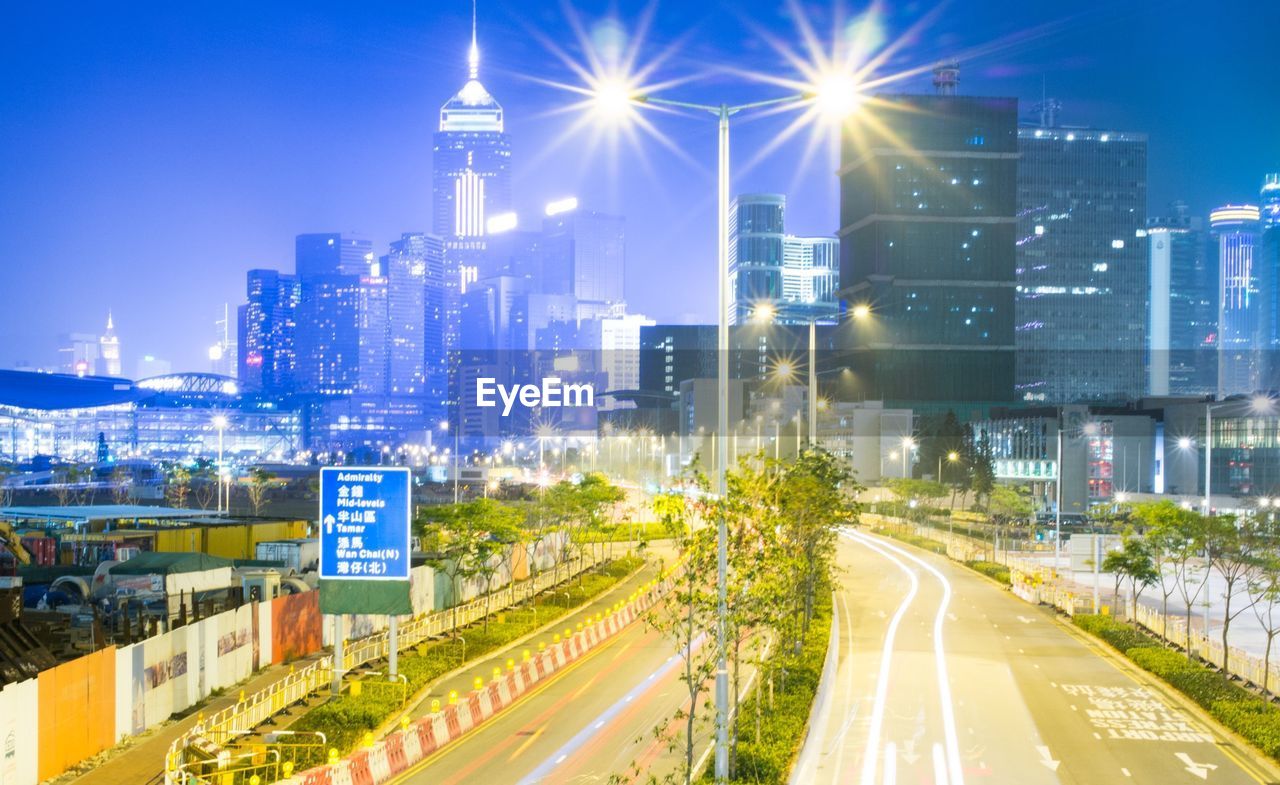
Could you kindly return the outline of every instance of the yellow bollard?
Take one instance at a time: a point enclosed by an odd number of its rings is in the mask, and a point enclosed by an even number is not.
[[[448,696],[448,700],[450,705],[455,705],[458,701],[458,692],[455,690],[451,690]]]
[[[339,762],[340,758],[338,750],[335,748],[330,748],[328,752],[328,763],[331,765],[337,764]]]
[[[563,636],[564,638],[568,638],[572,636],[573,633],[571,629],[566,627],[564,631]]]
[[[526,662],[531,659],[531,654],[530,650],[526,648],[522,652],[522,661]]]
[[[556,644],[560,643],[561,637],[558,633],[553,635],[553,644]]]
[[[431,713],[438,713],[441,709],[441,703],[439,699],[432,699],[431,704]]]
[[[401,717],[400,724],[402,731],[407,732],[409,728],[410,724],[410,718],[406,715]]]
[[[359,697],[362,693],[362,683],[358,680],[353,680],[350,685],[350,695],[353,697]]]
[[[506,670],[510,671],[514,670],[515,662],[511,657],[506,660]]]
[[[294,769],[294,763],[291,761],[285,761],[282,765],[282,774],[284,778],[288,778],[292,776]]]
[[[261,778],[257,775],[252,775],[249,779],[249,785],[261,785]]]
[[[239,702],[241,703],[245,702],[245,692],[243,689],[239,691]]]
[[[480,690],[483,688],[484,684],[482,677],[476,676],[473,680],[473,690]]]
[[[545,651],[546,645],[545,641],[540,641],[538,645],[538,651],[541,652]]]
[[[576,625],[576,631],[581,632],[583,628],[583,623],[581,622],[577,622]]]
[[[291,664],[290,663],[289,674],[292,675],[296,672],[296,668],[295,665]],[[292,766],[291,762],[286,764],[287,765]]]
[[[362,745],[365,747],[372,747],[374,743],[374,737],[372,732],[366,731],[363,736],[362,741]]]
[[[500,679],[502,672],[501,667],[495,666],[492,671],[492,680],[496,681]]]

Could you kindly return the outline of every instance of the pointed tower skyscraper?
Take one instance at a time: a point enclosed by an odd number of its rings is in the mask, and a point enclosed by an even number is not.
[[[112,313],[109,311],[105,333],[99,339],[99,353],[97,373],[103,376],[119,377],[122,373],[122,367],[119,340],[115,331]]]

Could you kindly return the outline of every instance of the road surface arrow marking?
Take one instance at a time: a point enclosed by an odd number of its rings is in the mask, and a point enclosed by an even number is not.
[[[1040,763],[1048,768],[1052,771],[1056,772],[1061,762],[1053,759],[1047,746],[1037,746],[1036,748],[1040,756]]]
[[[948,612],[947,617],[950,621],[957,621],[958,617],[953,613],[949,613]]]
[[[1029,624],[1034,622],[1034,619],[1030,618],[1021,615],[1017,615],[1017,620],[1025,624]]]
[[[1174,755],[1183,763],[1187,771],[1203,780],[1207,780],[1209,772],[1216,769],[1218,765],[1207,763],[1196,763],[1187,753],[1179,752]]]

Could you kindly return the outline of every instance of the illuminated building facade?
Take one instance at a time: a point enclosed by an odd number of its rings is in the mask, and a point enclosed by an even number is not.
[[[105,376],[118,377],[122,375],[122,364],[119,339],[115,331],[112,313],[108,312],[106,330],[99,340],[99,352],[97,374]]]
[[[1216,245],[1219,276],[1218,397],[1252,393],[1260,388],[1262,381],[1262,322],[1258,272],[1255,266],[1260,237],[1260,209],[1254,205],[1227,205],[1210,212],[1210,226]]]
[[[297,313],[301,292],[298,277],[273,270],[249,270],[247,277],[246,303],[239,307],[239,335],[238,378],[245,389],[260,392],[269,396],[287,395],[295,390],[297,365],[296,345]]]
[[[1215,394],[1217,387],[1217,274],[1213,264],[1217,257],[1208,253],[1201,218],[1190,215],[1186,204],[1178,202],[1171,205],[1170,215],[1148,219],[1147,223],[1150,281],[1149,311],[1148,394],[1155,396],[1201,396]]]
[[[775,314],[780,312],[780,305],[783,298],[783,278],[785,219],[785,196],[780,194],[745,194],[734,198],[729,208],[728,280],[729,284],[729,324],[743,324],[750,320],[755,309],[764,308]]]
[[[783,241],[783,261],[782,276],[783,298],[781,320],[785,322],[832,321],[840,311],[837,293],[839,286],[839,241],[833,237],[800,237],[786,234]]]
[[[1021,127],[1018,132],[1017,294],[1015,308],[1016,379],[1018,396],[1025,400],[1064,403],[1128,400],[1141,395],[1146,386],[1144,367],[1149,259],[1146,242],[1147,140],[1145,134],[1064,127]]]

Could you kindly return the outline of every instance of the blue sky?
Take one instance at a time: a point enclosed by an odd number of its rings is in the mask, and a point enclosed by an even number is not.
[[[55,0],[9,8],[7,46],[0,50],[0,228],[7,249],[0,267],[0,365],[52,363],[58,332],[100,330],[111,307],[122,339],[127,375],[141,353],[170,359],[177,369],[200,369],[223,305],[242,301],[245,271],[253,267],[292,269],[293,235],[311,231],[357,231],[383,245],[402,231],[429,229],[431,139],[440,106],[464,81],[471,4],[463,0],[417,3],[77,3]],[[1280,105],[1272,38],[1280,27],[1280,4],[1272,2],[968,2],[894,3],[877,15],[885,42],[907,39],[877,73],[894,74],[960,53],[963,93],[1013,95],[1030,105],[1045,89],[1065,103],[1063,122],[1150,133],[1150,211],[1182,197],[1197,211],[1254,197],[1264,172],[1280,169]],[[627,290],[632,309],[662,320],[710,319],[714,297],[713,125],[701,118],[646,114],[682,155],[653,141],[591,148],[588,131],[563,139],[577,115],[563,110],[578,97],[544,83],[578,81],[546,41],[583,60],[569,17],[598,39],[612,28],[633,36],[650,3],[526,3],[480,0],[481,79],[504,106],[514,149],[515,191],[525,224],[534,223],[544,201],[574,193],[586,205],[626,215],[629,228]],[[655,79],[687,79],[663,94],[698,101],[749,100],[785,91],[749,74],[800,75],[764,38],[798,42],[801,16],[825,36],[867,13],[869,5],[832,3],[676,1],[657,4],[639,53],[642,63],[667,52]],[[806,158],[807,131],[744,168],[794,117],[781,115],[740,122],[734,132],[735,191],[785,191],[790,231],[829,234],[838,227],[834,163],[824,152]],[[902,80],[888,90],[928,90],[928,75]]]

